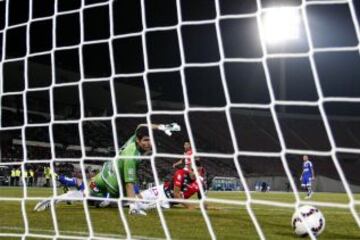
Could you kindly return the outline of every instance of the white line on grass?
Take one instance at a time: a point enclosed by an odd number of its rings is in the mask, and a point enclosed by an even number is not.
[[[82,236],[86,237],[90,234],[88,232],[78,231],[66,231],[60,230],[60,234],[63,235],[71,235],[78,236],[82,237]],[[116,234],[98,233],[94,232],[95,237],[102,237],[118,239],[122,237],[126,239],[126,236],[121,234]],[[30,228],[30,233],[39,234],[39,233],[50,234],[54,234],[54,230],[50,230],[34,228]],[[23,233],[25,229],[20,227],[0,226],[0,230],[2,230],[7,231],[5,230],[14,231],[19,231],[19,235]],[[156,240],[165,239],[163,238],[157,238],[153,237],[136,235],[132,235],[133,239],[143,239]]]

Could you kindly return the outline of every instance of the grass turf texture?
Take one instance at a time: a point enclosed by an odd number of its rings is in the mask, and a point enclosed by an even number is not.
[[[257,233],[246,208],[241,205],[210,203],[208,213],[215,234],[218,239],[259,239]],[[189,210],[177,207],[163,212],[172,239],[209,239],[210,235],[200,210]],[[293,233],[290,223],[293,212],[292,208],[270,206],[259,204],[251,204],[252,209],[267,239],[299,239]],[[325,216],[326,220],[326,229],[319,239],[360,239],[360,230],[348,209],[319,207]],[[88,228],[82,203],[76,203],[72,205],[61,204],[56,207],[56,213],[57,223],[60,235],[73,236],[88,236]],[[100,209],[89,207],[89,217],[91,218],[94,235],[100,237],[108,237],[125,238],[125,230],[118,209],[113,208]],[[165,238],[160,219],[156,210],[150,211],[147,216],[128,216],[126,207],[124,210],[133,238]],[[21,201],[12,201],[2,200],[0,207],[0,236],[6,233],[18,234],[24,233],[24,222],[21,210]],[[29,200],[24,203],[28,220],[29,232],[34,237],[26,239],[38,239],[35,234],[55,235],[51,211],[37,212],[32,211],[37,201]],[[252,199],[289,203],[294,202],[294,195],[290,193],[252,193]],[[315,193],[311,201],[317,201],[333,203],[349,203],[346,194],[322,193]],[[230,200],[246,200],[245,194],[240,192],[209,192],[208,197],[212,198]],[[22,198],[24,189],[3,187],[0,191],[0,197],[7,197]],[[28,197],[46,197],[52,194],[52,190],[48,188],[28,188]],[[21,239],[19,238],[1,237],[0,239]],[[354,198],[359,199],[358,194]],[[359,214],[360,208],[356,208]]]

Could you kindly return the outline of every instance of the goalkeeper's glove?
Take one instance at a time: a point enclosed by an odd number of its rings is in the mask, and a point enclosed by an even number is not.
[[[173,135],[172,134],[172,132],[177,131],[181,131],[181,127],[176,123],[173,123],[169,124],[160,124],[157,129],[162,131],[169,136]]]

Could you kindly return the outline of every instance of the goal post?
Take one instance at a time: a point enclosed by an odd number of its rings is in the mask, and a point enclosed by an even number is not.
[[[209,194],[203,184],[200,169],[195,167],[193,172],[203,199],[168,199],[172,203],[185,203],[196,204],[210,239],[220,239],[207,205],[231,205],[243,208],[254,230],[254,238],[266,239],[267,235],[254,210],[256,205],[287,208],[293,211],[310,202],[303,199],[300,192],[297,172],[302,166],[294,162],[306,154],[322,160],[314,164],[316,177],[318,167],[325,184],[335,183],[340,187],[323,189],[342,189],[349,202],[311,201],[314,206],[347,209],[356,224],[360,228],[359,204],[359,183],[350,171],[360,155],[359,128],[360,83],[354,81],[353,76],[358,77],[360,29],[359,25],[360,7],[355,0],[293,1],[252,1],[134,0],[84,0],[74,1],[54,0],[45,2],[38,0],[0,0],[0,123],[0,184],[9,185],[0,195],[0,203],[17,204],[21,217],[22,228],[0,227],[0,237],[75,239],[158,238],[156,233],[140,236],[134,230],[141,218],[130,219],[125,202],[141,202],[141,199],[128,197],[118,168],[114,166],[119,192],[119,198],[94,197],[89,194],[89,168],[101,171],[101,166],[107,162],[115,163],[129,157],[122,157],[118,154],[140,124],[147,124],[153,148],[151,154],[139,157],[144,164],[138,174],[144,189],[149,185],[158,187],[169,173],[176,160],[189,158],[182,149],[184,142],[189,141],[192,147],[191,164],[195,166],[199,157],[213,179],[211,190],[236,190],[240,196],[227,199]],[[85,231],[78,235],[71,231],[62,231],[56,202],[61,198],[56,176],[59,171],[73,174],[79,168],[78,176],[83,179],[86,193],[81,200]],[[123,229],[120,235],[97,234],[92,211],[96,210],[99,218],[102,210],[93,208],[89,203],[96,200],[109,201],[114,204],[118,223]],[[43,200],[50,196],[50,219],[54,230],[35,233],[31,230],[37,212],[28,212],[28,202]],[[286,183],[294,196],[294,202],[253,197],[255,188],[261,179],[269,189],[282,192]],[[157,215],[163,238],[170,239],[180,237],[173,234],[173,224],[167,219],[167,211],[157,200],[155,210],[148,215]],[[181,131],[168,132],[164,129],[152,128],[152,124],[166,124],[177,123]],[[316,239],[312,231],[308,229],[311,239]],[[33,186],[39,186],[35,195]]]

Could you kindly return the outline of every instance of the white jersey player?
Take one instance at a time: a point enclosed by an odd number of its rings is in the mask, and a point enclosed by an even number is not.
[[[156,208],[156,203],[159,202],[160,206],[163,208],[170,208],[170,204],[168,200],[167,202],[168,197],[166,195],[163,184],[156,186],[140,192],[140,195],[143,201],[140,205],[140,208],[145,211],[151,209]]]
[[[156,208],[157,201],[162,208],[170,208],[170,204],[167,200],[167,196],[166,196],[163,184],[156,186],[140,192],[141,200],[136,202],[137,207],[143,210],[148,210]],[[63,202],[72,201],[82,201],[84,198],[84,189],[80,189],[76,190],[72,190],[55,198],[53,203],[56,205]],[[43,200],[36,204],[33,210],[39,212],[48,209],[51,205],[52,198],[48,198]],[[100,203],[99,207],[106,207],[110,204],[101,205],[104,201]],[[146,215],[145,213],[141,215]]]

